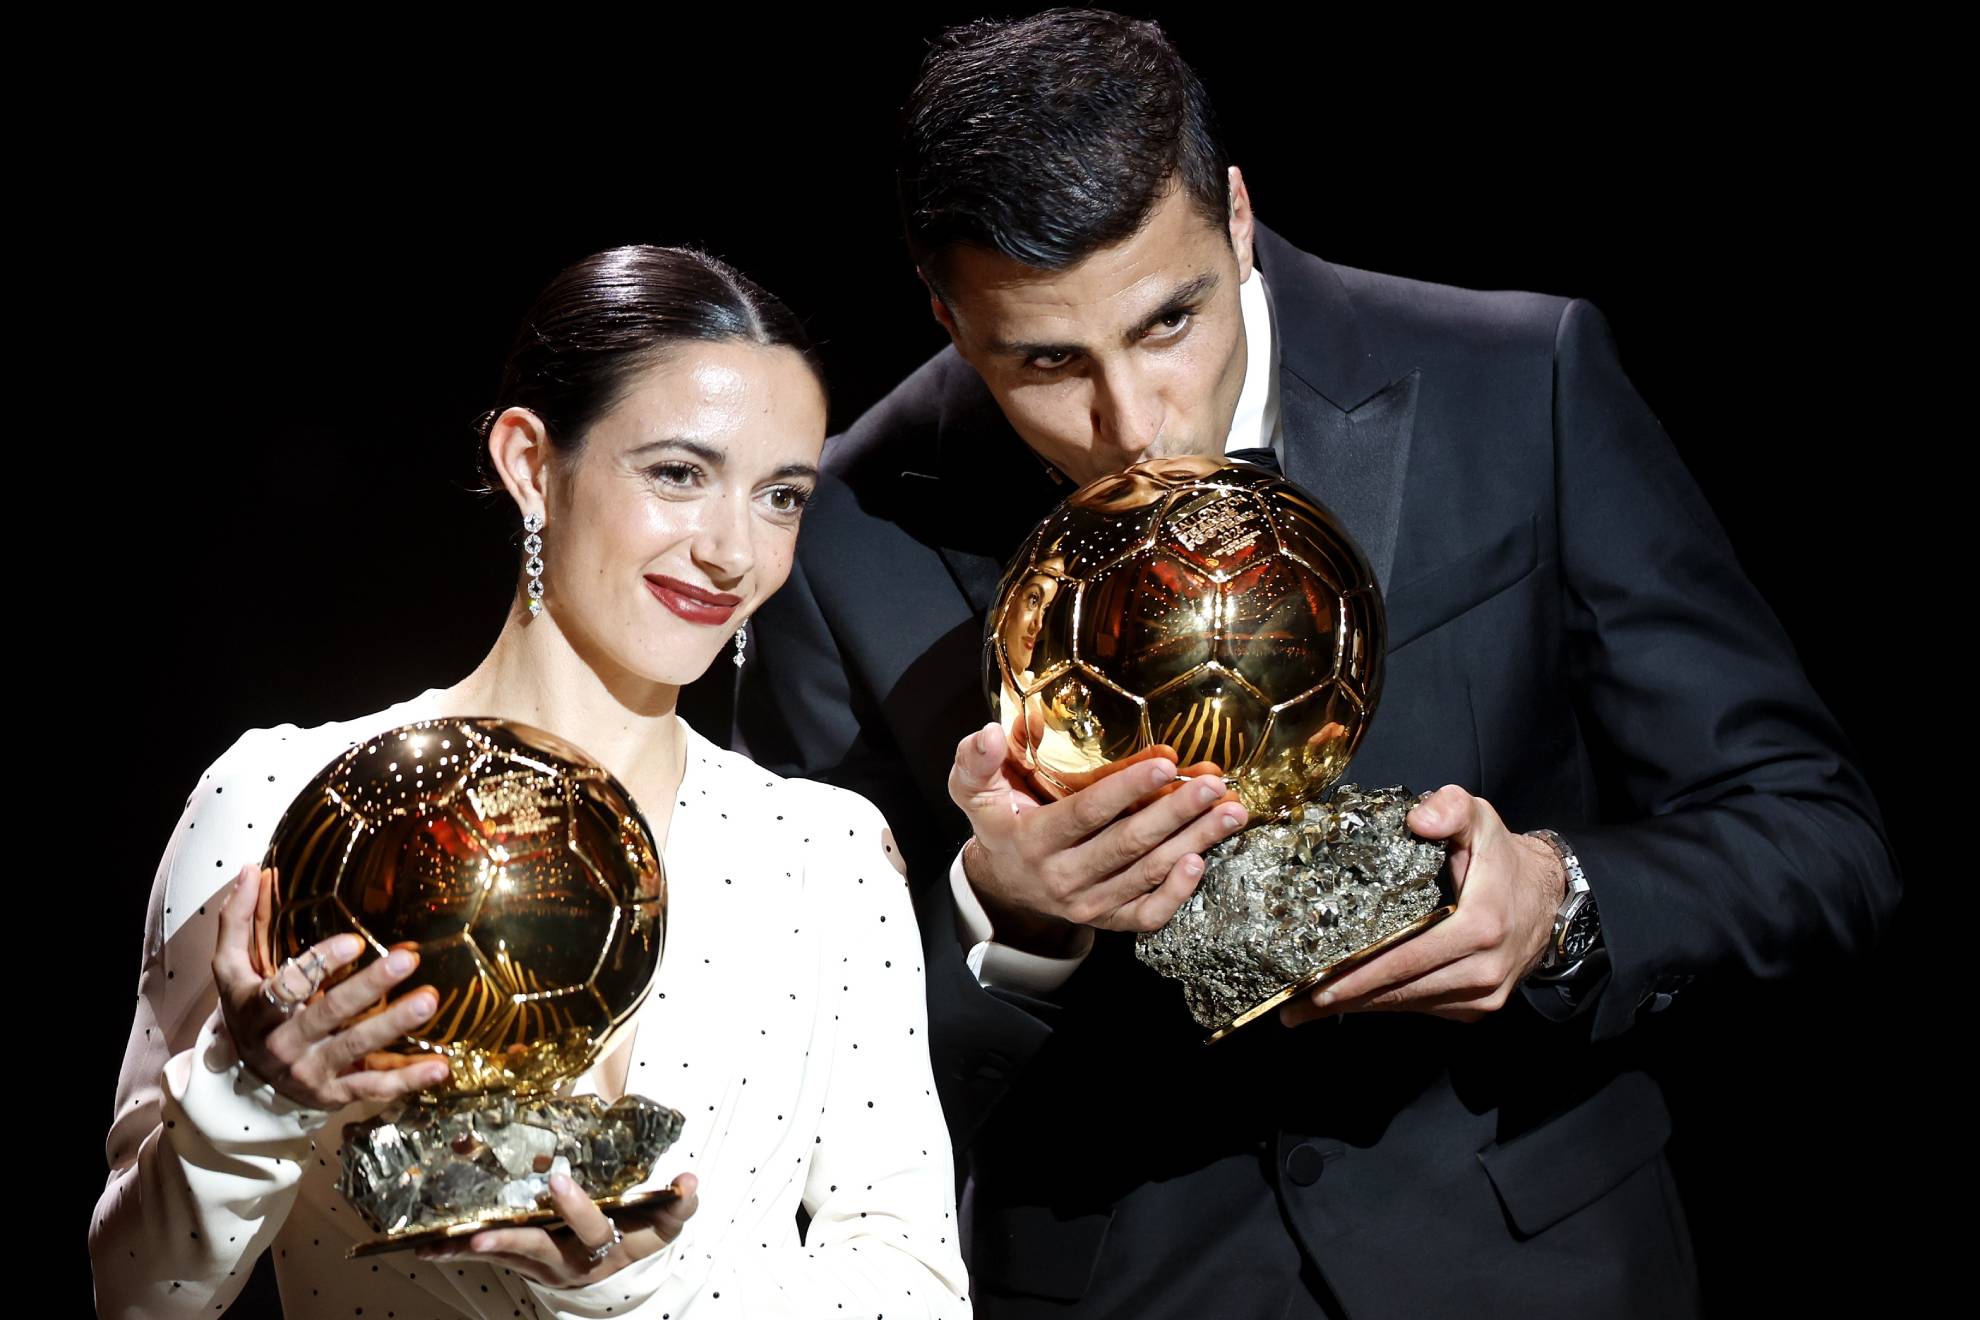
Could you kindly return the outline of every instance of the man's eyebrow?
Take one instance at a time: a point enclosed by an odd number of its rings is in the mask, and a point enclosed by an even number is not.
[[[1130,332],[1130,339],[1137,338],[1157,323],[1202,298],[1215,289],[1219,281],[1218,273],[1211,271],[1202,274],[1171,290],[1159,306]],[[1083,351],[1083,344],[996,340],[990,344],[991,352],[1025,357],[1066,355]]]
[[[1077,344],[1003,340],[993,340],[989,348],[994,354],[1018,356],[1028,359],[1032,357],[1067,355],[1081,351],[1081,346]]]
[[[1157,310],[1144,320],[1133,333],[1137,338],[1162,320],[1185,309],[1214,290],[1218,283],[1218,275],[1214,271],[1203,274],[1175,289]]]

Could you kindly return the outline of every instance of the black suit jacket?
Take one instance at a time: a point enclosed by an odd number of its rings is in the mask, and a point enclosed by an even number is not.
[[[737,706],[741,741],[766,765],[854,787],[882,805],[902,842],[922,912],[936,1077],[972,1187],[968,1246],[979,1312],[985,1316],[1573,1315],[1678,1315],[1696,1306],[1690,1242],[1661,1151],[1671,1128],[1659,1086],[1641,1069],[1639,1019],[1697,979],[1780,976],[1817,955],[1861,950],[1895,908],[1897,886],[1874,803],[1774,618],[1743,575],[1712,513],[1620,367],[1602,317],[1584,301],[1442,288],[1326,264],[1260,228],[1256,248],[1279,326],[1285,470],[1333,510],[1366,551],[1387,596],[1389,635],[1384,698],[1347,777],[1363,784],[1462,785],[1490,800],[1513,830],[1553,826],[1578,850],[1599,903],[1612,972],[1578,1001],[1532,989],[1480,1024],[1369,1014],[1288,1032],[1268,1019],[1207,1051],[1176,990],[1133,961],[1129,937],[1101,933],[1091,957],[1049,1003],[982,989],[964,966],[946,875],[966,824],[944,787],[956,741],[989,717],[978,682],[984,615],[1003,563],[1067,489],[1020,444],[971,368],[944,349],[828,446],[827,478],[806,516],[791,584],[760,611]]]

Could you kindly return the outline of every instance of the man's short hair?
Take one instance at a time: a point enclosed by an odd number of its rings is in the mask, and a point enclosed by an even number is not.
[[[1017,20],[981,20],[950,29],[933,42],[905,107],[897,177],[908,247],[925,276],[941,291],[944,257],[956,244],[974,244],[1036,269],[1061,270],[1136,233],[1172,188],[1180,187],[1210,224],[1222,230],[1228,215],[1227,159],[1203,85],[1157,24],[1099,10],[1058,9]]]

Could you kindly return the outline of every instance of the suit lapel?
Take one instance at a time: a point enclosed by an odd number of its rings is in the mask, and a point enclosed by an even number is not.
[[[982,519],[971,512],[972,496],[958,481],[946,481],[938,474],[903,470],[899,475],[899,489],[904,506],[915,510],[916,537],[933,547],[960,591],[976,611],[982,612],[994,590],[1001,569],[991,548],[999,538],[995,529],[982,526]],[[943,510],[952,511],[949,517],[933,517]]]
[[[987,615],[994,600],[996,589],[1006,566],[991,556],[944,547],[940,553],[975,613]]]
[[[1367,338],[1345,286],[1332,266],[1294,248],[1262,225],[1257,227],[1255,253],[1270,288],[1279,343],[1284,466],[1288,477],[1317,497],[1340,521],[1368,557],[1381,587],[1387,591],[1395,558],[1420,377],[1412,362],[1395,360]]]
[[[959,362],[943,406],[937,437],[935,473],[901,473],[905,498],[940,516],[926,524],[925,542],[933,545],[975,614],[988,614],[1005,567],[1033,528],[1074,488],[1019,440],[974,370]]]
[[[1389,587],[1401,514],[1403,488],[1407,469],[1419,373],[1413,370],[1350,412],[1342,411],[1290,372],[1282,380],[1281,412],[1287,477],[1314,495],[1339,520],[1367,556],[1384,593]]]

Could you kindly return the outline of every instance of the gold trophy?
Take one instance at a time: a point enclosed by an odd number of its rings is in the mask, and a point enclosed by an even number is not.
[[[568,1085],[606,1052],[646,995],[663,954],[667,889],[654,839],[622,785],[578,748],[541,730],[494,719],[448,718],[397,727],[353,747],[314,777],[279,822],[263,866],[275,872],[264,954],[270,967],[340,933],[357,933],[368,947],[342,976],[401,946],[418,950],[419,980],[439,993],[438,1011],[396,1049],[444,1056],[452,1069],[447,1083],[345,1128],[339,1189],[379,1236],[351,1248],[354,1257],[486,1229],[557,1221],[547,1204],[549,1177],[562,1172],[607,1210],[672,1197],[672,1187],[629,1195],[679,1134],[684,1116],[643,1097],[571,1096]]]
[[[1368,791],[1336,784],[1367,727],[1380,693],[1385,644],[1383,604],[1368,560],[1328,512],[1301,488],[1262,468],[1211,457],[1183,456],[1150,460],[1083,486],[1038,526],[1005,574],[986,625],[984,676],[987,695],[1007,735],[1011,758],[1047,796],[1064,796],[1136,751],[1158,743],[1175,749],[1180,764],[1214,760],[1254,823],[1207,851],[1199,888],[1162,930],[1137,937],[1137,958],[1183,984],[1186,1004],[1213,1040],[1441,920],[1453,910],[1439,884],[1446,849],[1408,833],[1402,819],[1419,798],[1399,788]]]

